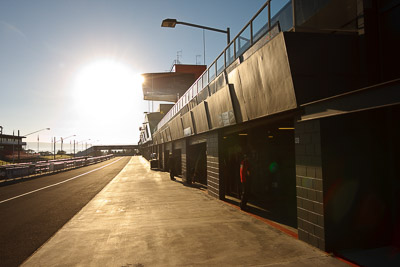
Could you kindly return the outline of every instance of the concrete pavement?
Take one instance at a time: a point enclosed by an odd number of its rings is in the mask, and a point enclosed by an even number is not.
[[[23,182],[5,186],[0,186],[0,266],[11,267],[19,266],[70,220],[98,194],[104,187],[108,185],[125,166],[131,158],[127,157],[125,158],[117,158],[97,164],[84,167],[24,181]]]
[[[263,222],[221,201],[211,197],[201,190],[185,186],[178,182],[169,180],[169,174],[150,170],[148,162],[140,157],[133,157],[124,169],[89,203],[44,245],[21,266],[199,266],[347,266],[346,264],[314,248],[275,229]]]

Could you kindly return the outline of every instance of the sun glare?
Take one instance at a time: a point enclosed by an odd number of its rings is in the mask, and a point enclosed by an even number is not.
[[[104,141],[113,143],[130,142],[137,142],[137,140],[125,141],[120,141],[120,133],[130,133],[133,137],[143,118],[143,98],[142,87],[143,77],[127,65],[115,60],[97,60],[81,68],[76,75],[71,92],[73,101],[72,106],[71,118],[73,118],[73,124],[76,129],[78,134],[88,136],[93,138],[96,136]]]
[[[81,107],[87,110],[98,110],[99,108],[110,107],[119,107],[122,105],[134,105],[134,101],[141,97],[141,85],[143,81],[143,77],[132,70],[127,66],[121,63],[111,60],[101,60],[92,63],[82,68],[78,74],[76,79],[75,90],[75,98]]]

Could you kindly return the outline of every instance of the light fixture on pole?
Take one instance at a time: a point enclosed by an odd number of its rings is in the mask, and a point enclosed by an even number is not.
[[[79,143],[81,143],[82,151],[79,152],[82,152],[83,150],[83,143],[92,140],[90,139],[85,139],[87,140],[83,140],[76,142],[77,147]]]
[[[75,135],[70,135],[72,136],[64,137],[66,138],[61,137],[61,151],[63,151],[63,141],[69,138],[77,136]]]
[[[24,135],[25,137],[32,134],[37,133],[41,131],[48,130],[50,130],[50,128],[46,128],[42,129],[32,132],[28,134]]]
[[[54,153],[53,157],[54,161],[56,158],[56,143],[61,141],[62,143],[63,139],[62,137],[58,140],[57,141],[55,136],[54,138],[54,143],[53,141],[54,149],[53,153],[54,151],[53,155]]]
[[[50,128],[44,128],[39,130],[38,130],[25,135],[25,137],[30,135],[36,133],[46,130],[50,130]],[[39,134],[37,137],[37,153],[39,153]]]
[[[225,30],[209,27],[195,24],[179,21],[178,21],[175,19],[167,18],[162,21],[161,27],[165,27],[174,28],[178,24],[184,25],[192,27],[200,28],[204,30],[207,30],[214,31],[222,33],[225,33],[227,36],[227,45],[229,45],[230,41],[230,29],[228,26],[226,30]],[[204,37],[205,39],[204,32],[204,31],[203,32],[203,48],[204,64],[205,66],[205,44]]]
[[[2,140],[3,130],[3,126],[0,126],[0,145],[2,145]]]
[[[162,22],[161,27],[166,27],[175,28],[176,24],[179,24],[194,27],[200,28],[202,29],[214,31],[227,34],[227,44],[231,43],[230,42],[230,29],[229,27],[225,30],[209,27],[195,24],[185,22],[177,21],[176,19],[172,19],[168,18],[169,19],[164,19]]]

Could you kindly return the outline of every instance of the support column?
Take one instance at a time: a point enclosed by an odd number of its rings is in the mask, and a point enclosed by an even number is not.
[[[219,162],[218,137],[218,132],[213,132],[207,135],[207,181],[208,193],[212,196],[219,199],[223,199],[225,195],[222,189],[222,184],[223,184],[220,180],[221,175],[220,174]]]
[[[187,158],[187,148],[188,142],[186,137],[183,141],[182,139],[181,156],[181,160],[182,174],[182,178],[184,182],[187,182],[188,176],[187,168],[188,169],[187,163],[188,165]]]
[[[163,150],[164,156],[164,171],[169,171],[168,161],[169,157],[169,154],[172,153],[173,145],[172,147],[172,142],[167,142],[169,143],[165,143],[163,144],[164,148]]]
[[[325,234],[324,217],[323,194],[323,178],[321,152],[321,133],[319,120],[311,120],[313,121],[295,122],[295,137],[296,171],[297,206],[298,232],[299,239],[308,243],[320,249],[325,251]]]

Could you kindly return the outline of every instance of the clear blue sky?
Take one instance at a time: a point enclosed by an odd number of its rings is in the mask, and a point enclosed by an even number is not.
[[[140,86],[132,84],[136,81],[125,77],[143,73],[168,71],[177,55],[177,51],[182,51],[181,63],[196,65],[196,55],[201,55],[197,60],[203,62],[203,30],[180,25],[173,29],[159,27],[164,18],[175,18],[179,20],[224,29],[230,26],[232,38],[237,34],[265,2],[265,0],[121,0],[33,0],[0,0],[0,123],[7,135],[19,129],[22,135],[47,127],[52,130],[39,133],[41,141],[50,142],[51,136],[64,137],[76,134],[76,140],[92,139],[104,144],[136,144],[139,138],[139,129],[144,117],[143,112],[148,111],[148,105],[144,102]],[[206,31],[206,63],[210,64],[226,45],[226,35],[219,33]],[[273,11],[284,5],[288,0],[272,0]],[[113,83],[115,79],[121,81],[122,89],[116,89]],[[37,134],[28,137],[26,141],[36,141]],[[113,73],[111,77],[106,77],[108,73]]]

